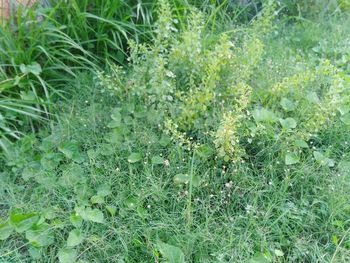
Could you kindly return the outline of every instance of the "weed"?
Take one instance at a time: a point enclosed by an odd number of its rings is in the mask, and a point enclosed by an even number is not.
[[[348,68],[340,61],[346,61],[347,49],[341,41],[335,53],[328,47],[346,32],[338,23],[346,25],[347,17],[334,17],[320,25],[312,24],[320,33],[307,36],[309,21],[300,21],[295,24],[285,24],[276,17],[274,6],[266,5],[261,13],[249,23],[224,33],[218,33],[211,27],[216,15],[205,13],[216,5],[214,0],[203,13],[193,7],[181,11],[163,0],[158,6],[155,34],[152,42],[141,44],[129,39],[129,64],[124,67],[109,62],[106,71],[94,67],[90,70],[75,71],[65,90],[71,90],[70,97],[50,105],[52,111],[57,112],[57,121],[49,120],[50,127],[40,129],[7,146],[7,151],[1,155],[0,192],[0,259],[9,262],[201,262],[347,262],[349,257],[349,172],[350,168],[349,105],[349,87]],[[9,68],[23,81],[40,84],[38,76],[55,88],[56,79],[45,79],[46,69],[38,59],[39,66],[33,61]],[[81,22],[91,22],[92,17],[80,12]],[[77,49],[72,55],[88,59]],[[32,112],[45,111],[45,103]],[[76,31],[76,40],[84,39]],[[71,24],[68,32],[75,32]],[[45,90],[39,94],[45,98]],[[26,93],[23,98],[32,98]]]

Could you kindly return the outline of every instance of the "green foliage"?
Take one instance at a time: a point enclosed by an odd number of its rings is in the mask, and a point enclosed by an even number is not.
[[[161,253],[166,260],[166,262],[173,263],[184,263],[185,261],[184,255],[182,251],[178,247],[161,242],[159,242],[158,245],[158,247]]]
[[[0,158],[0,196],[2,209],[0,213],[0,261],[19,262],[35,261],[72,262],[347,262],[350,254],[348,238],[350,208],[348,203],[350,140],[347,119],[349,112],[349,71],[344,62],[348,53],[346,45],[340,41],[334,54],[330,47],[347,31],[345,18],[336,18],[310,28],[307,21],[287,25],[274,19],[274,7],[267,5],[250,24],[237,26],[226,33],[217,33],[212,25],[217,17],[208,11],[216,8],[218,3],[208,1],[204,13],[194,9],[179,10],[161,0],[153,42],[142,44],[130,40],[129,65],[123,68],[109,63],[106,72],[96,68],[96,80],[92,77],[91,70],[76,74],[67,84],[66,90],[72,91],[68,100],[57,100],[52,109],[57,113],[58,121],[49,128],[42,128],[34,135],[27,135],[9,146]],[[33,82],[48,69],[39,59],[17,68]],[[74,39],[78,41],[88,25],[96,30],[91,10],[79,16],[85,24]],[[308,35],[308,31],[317,29],[319,34]],[[73,32],[73,25],[68,25],[67,32]]]

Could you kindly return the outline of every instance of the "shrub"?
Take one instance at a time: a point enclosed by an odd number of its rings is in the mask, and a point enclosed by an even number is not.
[[[254,69],[261,63],[264,52],[264,38],[271,26],[273,8],[269,6],[255,19],[242,35],[233,37],[225,34],[213,40],[205,35],[203,14],[194,9],[190,13],[186,29],[179,34],[173,25],[174,21],[171,17],[170,6],[162,0],[161,11],[157,27],[157,35],[153,45],[144,45],[130,44],[130,69],[128,73],[116,71],[110,76],[99,75],[103,86],[108,79],[108,86],[117,92],[119,99],[133,101],[155,110],[166,124],[164,128],[178,143],[192,150],[192,145],[200,146],[204,142],[217,149],[217,155],[227,161],[243,161],[253,157],[251,148],[269,147],[279,141],[279,158],[288,164],[292,153],[294,158],[300,159],[300,147],[306,146],[326,128],[341,117],[338,112],[347,103],[349,96],[342,71],[336,68],[327,60],[320,60],[315,70],[301,65],[301,70],[260,91],[250,85],[254,82]]]

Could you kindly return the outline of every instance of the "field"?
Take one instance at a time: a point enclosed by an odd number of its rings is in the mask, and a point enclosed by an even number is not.
[[[58,262],[62,263],[85,262],[218,262],[350,262],[350,4],[345,1],[156,1],[78,0],[52,2],[50,7],[35,6],[19,12],[0,28],[0,262]]]

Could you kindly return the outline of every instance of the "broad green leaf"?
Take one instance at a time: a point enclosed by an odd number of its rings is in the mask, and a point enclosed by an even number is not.
[[[285,157],[285,164],[288,165],[292,165],[298,163],[299,163],[300,159],[298,155],[294,153],[287,153]]]
[[[336,235],[333,235],[332,238],[332,242],[336,247],[338,244],[338,239]]]
[[[340,113],[342,116],[347,114],[348,112],[349,114],[350,109],[350,105],[342,105],[337,108],[337,109]]]
[[[39,216],[35,213],[21,214],[11,213],[10,216],[10,223],[18,233],[21,233],[29,229],[39,221]]]
[[[309,148],[308,144],[303,140],[295,140],[294,142],[295,146],[302,148]]]
[[[74,186],[74,192],[76,196],[76,200],[83,205],[88,206],[89,201],[90,197],[94,195],[94,190],[89,187],[89,185],[85,182],[81,183],[80,183]]]
[[[79,229],[75,229],[71,231],[70,232],[67,241],[67,246],[70,247],[74,247],[78,245],[82,242],[84,238],[80,230]]]
[[[23,74],[26,74],[31,73],[35,75],[40,75],[40,74],[42,71],[41,65],[36,62],[33,63],[29,65],[20,64],[22,65],[20,65],[20,69]]]
[[[110,185],[106,184],[101,184],[103,185],[99,185],[97,189],[97,195],[102,196],[100,197],[105,197],[111,194],[112,192],[111,193],[111,189]]]
[[[166,134],[162,134],[161,139],[160,137],[159,144],[164,147],[165,147],[171,142],[171,138],[167,135]]]
[[[173,180],[175,185],[184,184],[189,184],[190,182],[190,175],[186,174],[178,174],[176,175],[175,175]],[[193,175],[192,178],[192,185],[195,187],[199,186],[200,182],[198,176]]]
[[[142,157],[143,156],[139,153],[131,153],[128,158],[128,162],[131,163],[135,163],[141,161]]]
[[[90,200],[92,204],[103,204],[105,201],[103,196],[97,195],[95,195],[91,197]]]
[[[337,165],[338,170],[342,176],[343,175],[350,174],[350,161],[341,161],[340,163],[339,161],[338,167]]]
[[[166,261],[170,263],[183,263],[185,262],[185,258],[183,253],[181,249],[175,246],[161,242],[158,242],[157,246],[160,252]]]
[[[30,257],[35,260],[39,260],[41,258],[42,254],[42,249],[41,247],[37,247],[31,246],[28,250]]]
[[[164,159],[162,157],[158,156],[153,156],[151,160],[152,164],[155,164],[153,165],[158,164],[164,164]]]
[[[320,100],[316,92],[312,92],[308,93],[306,97],[309,102],[319,104],[320,102]]]
[[[121,125],[120,121],[113,120],[109,122],[107,126],[108,128],[112,128],[111,129],[120,127]]]
[[[93,209],[89,207],[84,208],[82,207],[77,207],[76,210],[77,214],[81,216],[84,220],[90,221],[98,223],[103,223],[104,221],[104,217],[103,213],[99,210],[97,209]]]
[[[77,255],[77,251],[75,249],[71,248],[62,248],[64,249],[60,249],[58,253],[58,258],[60,263],[74,263],[76,259]]]
[[[134,209],[138,206],[139,200],[135,197],[130,197],[126,199],[125,202],[124,201],[126,207],[130,209]]]
[[[259,253],[257,254],[247,262],[250,263],[269,263],[273,261],[271,259],[270,256],[265,255],[261,253]]]
[[[124,105],[126,110],[130,113],[134,114],[135,113],[136,115],[135,110],[135,104],[131,102],[129,103],[125,105]],[[140,112],[139,110],[138,113]]]
[[[350,113],[348,113],[340,117],[341,120],[344,124],[349,125],[350,125]]]
[[[32,245],[35,247],[41,247],[48,246],[54,243],[54,235],[48,224],[44,223],[45,224],[35,225],[30,229],[26,231],[26,238],[30,243]]]
[[[61,143],[58,148],[67,158],[72,159],[74,154],[79,151],[79,148],[77,144],[69,142],[63,142],[65,143]]]
[[[57,182],[56,173],[53,171],[45,171],[47,172],[42,171],[36,175],[35,180],[37,183],[41,185],[47,189],[52,189],[56,187],[57,186]]]
[[[326,159],[326,158],[321,152],[315,151],[314,150],[313,155],[316,161],[320,162]]]
[[[99,153],[104,156],[109,156],[115,154],[115,150],[113,145],[109,144],[101,144],[100,148],[99,149]]]
[[[276,122],[277,119],[274,113],[271,111],[264,108],[259,108],[261,109],[255,109],[253,112],[253,116],[256,122]]]
[[[96,159],[98,156],[98,151],[97,151],[93,149],[89,149],[87,152],[88,157],[91,159]]]
[[[71,159],[76,162],[81,163],[85,160],[84,156],[80,151],[79,147],[76,143],[70,142],[63,142],[65,143],[61,143],[58,148],[68,159]]]
[[[73,214],[71,214],[70,217],[70,222],[71,222],[73,226],[78,228],[81,227],[82,223],[82,219],[83,220],[81,216],[75,213]]]
[[[292,111],[295,110],[296,106],[293,101],[290,100],[286,98],[282,98],[280,104],[284,110],[288,112],[288,111]]]
[[[0,240],[4,240],[8,238],[13,232],[14,231],[14,227],[7,221],[8,222],[0,223]]]
[[[115,215],[117,210],[116,206],[108,205],[106,207],[107,211],[112,215],[110,216],[114,216]]]
[[[60,153],[47,153],[41,158],[40,162],[43,169],[48,170],[52,170],[56,168],[64,158],[62,154]]]
[[[174,180],[173,178],[175,184],[187,184],[189,182],[190,178],[191,177],[187,174],[178,174],[174,176]]]
[[[132,125],[133,123],[133,118],[130,116],[125,116],[124,118],[123,116],[124,123],[127,125]]]
[[[334,167],[335,164],[333,159],[328,158],[321,153],[322,152],[315,151],[314,150],[313,155],[315,159],[320,165],[325,166]]]
[[[327,158],[327,165],[330,167],[334,167],[335,165],[335,161],[333,159]]]
[[[84,171],[82,167],[78,164],[73,163],[69,165],[68,165],[64,171],[63,169],[62,176],[60,179],[60,183],[64,186],[68,187],[72,187],[84,180]]]
[[[120,108],[116,108],[112,111],[111,118],[116,121],[121,121],[121,117]]]
[[[285,119],[279,119],[280,122],[283,128],[289,130],[287,129],[292,129],[296,128],[297,124],[298,123],[294,120],[296,119],[291,118],[287,118]]]
[[[41,172],[41,167],[42,169],[40,162],[32,162],[28,164],[29,165],[25,167],[22,172],[22,176],[23,180],[27,181],[31,178],[35,177],[36,176]]]
[[[119,145],[123,142],[123,136],[119,129],[114,129],[109,133],[108,133],[106,137],[106,141],[107,141],[114,144]]]
[[[21,91],[20,94],[21,99],[29,101],[37,101],[37,97],[33,91]]]
[[[138,215],[142,218],[144,218],[148,215],[148,211],[143,207],[142,206],[138,206],[136,210]]]
[[[57,217],[56,216],[57,207],[53,206],[54,207],[49,207],[43,210],[42,212],[42,216],[46,219],[51,220]]]
[[[274,252],[277,257],[283,257],[284,255],[283,251],[276,249],[275,248]]]
[[[212,156],[214,152],[214,150],[209,146],[204,144],[200,146],[199,146],[196,151],[196,152],[200,158],[206,159]]]

